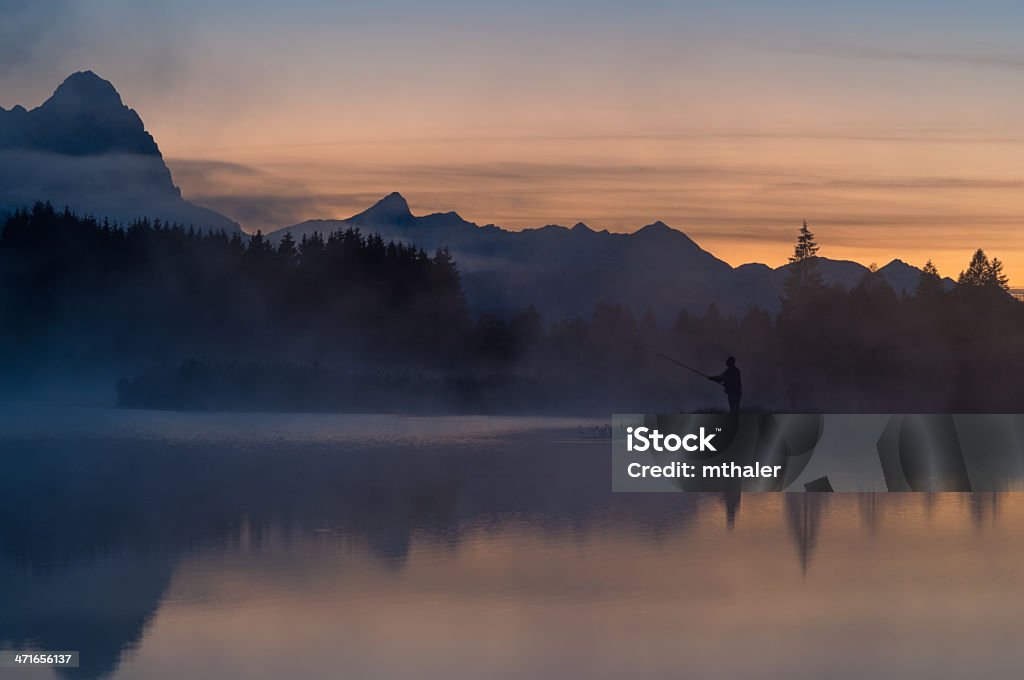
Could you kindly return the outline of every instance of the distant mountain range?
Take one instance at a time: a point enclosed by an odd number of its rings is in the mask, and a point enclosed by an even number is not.
[[[723,313],[739,315],[756,306],[772,312],[778,310],[787,267],[774,269],[762,264],[747,264],[734,268],[698,246],[689,236],[659,221],[628,234],[596,231],[581,223],[570,228],[554,225],[517,231],[469,222],[453,212],[414,216],[402,195],[393,192],[364,212],[343,220],[312,220],[271,232],[272,243],[289,231],[294,237],[355,227],[432,251],[447,246],[457,258],[471,308],[477,312],[509,313],[533,304],[549,318],[588,313],[600,300],[618,300],[642,314],[648,308],[663,321],[670,321],[681,308],[700,315],[714,302]],[[155,142],[136,112],[125,105],[113,85],[90,71],[74,73],[37,109],[0,109],[0,211],[29,206],[39,199],[123,224],[142,216],[235,233],[241,227],[228,217],[183,200]],[[819,258],[818,266],[827,282],[852,287],[871,272],[859,263]],[[875,273],[899,292],[913,291],[921,271],[897,259]]]
[[[45,103],[32,110],[17,106],[10,110],[0,109],[0,211],[29,206],[37,200],[47,200],[60,208],[68,206],[80,214],[89,214],[125,223],[140,217],[158,218],[201,228],[237,232],[240,228],[237,223],[223,215],[183,200],[154,140],[135,111],[124,105],[120,96],[111,83],[86,70],[69,76]]]
[[[615,300],[629,305],[639,314],[649,309],[663,322],[670,321],[681,308],[700,315],[714,302],[724,314],[741,315],[756,306],[771,312],[778,311],[788,266],[774,269],[762,264],[746,264],[735,268],[699,247],[688,235],[659,221],[631,233],[597,232],[581,222],[570,228],[554,225],[512,232],[493,225],[479,226],[452,212],[414,216],[403,196],[393,192],[365,211],[344,220],[311,220],[272,232],[267,237],[275,243],[288,232],[297,240],[317,232],[326,235],[336,230],[357,227],[365,233],[379,233],[386,239],[412,243],[431,251],[448,246],[458,262],[472,310],[504,314],[534,304],[547,318],[588,313],[600,300]],[[818,267],[826,282],[849,288],[858,284],[871,270],[856,262],[818,258]],[[896,259],[874,273],[899,292],[914,292],[921,270]]]

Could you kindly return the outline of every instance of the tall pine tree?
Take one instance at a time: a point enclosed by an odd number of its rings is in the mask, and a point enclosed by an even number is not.
[[[993,258],[990,264],[987,279],[989,286],[995,287],[1007,292],[1009,292],[1009,284],[1007,275],[1003,272],[1003,263],[997,258]]]
[[[978,248],[975,252],[966,270],[961,272],[958,278],[958,284],[966,286],[978,287],[982,287],[986,285],[990,264],[988,258],[982,249]]]
[[[966,270],[962,271],[958,279],[960,285],[982,288],[993,288],[1008,292],[1008,279],[1003,270],[1003,263],[997,258],[989,259],[980,247],[974,254]]]
[[[804,220],[794,247],[794,254],[789,259],[789,274],[784,285],[785,300],[791,302],[802,296],[818,291],[824,287],[824,282],[817,268],[817,255],[819,248],[814,235],[810,230],[807,221]]]

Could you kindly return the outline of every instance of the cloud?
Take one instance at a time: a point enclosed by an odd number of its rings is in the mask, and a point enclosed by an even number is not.
[[[886,178],[824,179],[778,183],[771,186],[772,189],[802,191],[812,189],[854,189],[887,190],[899,189],[918,190],[1003,190],[1019,191],[1024,188],[1024,180],[1014,179],[1001,180],[997,179],[950,177],[895,177]]]
[[[242,163],[197,159],[168,159],[167,163],[171,170],[175,181],[189,200],[230,216],[252,233],[258,229],[264,232],[313,218],[347,218],[371,205],[388,192],[381,191],[310,191],[300,175],[283,174]]]
[[[1024,55],[1006,54],[993,54],[947,51],[921,51],[869,46],[846,45],[833,43],[817,43],[811,42],[798,48],[786,47],[777,48],[773,51],[844,58],[890,61],[915,62],[1002,69],[1015,71],[1024,69]]]
[[[695,205],[710,182],[737,180],[761,183],[788,176],[777,168],[755,165],[724,166],[703,163],[647,164],[621,164],[498,162],[361,164],[358,168],[346,164],[270,163],[263,167],[215,160],[167,158],[176,182],[188,199],[227,214],[252,231],[283,226],[313,218],[344,218],[359,212],[392,191],[403,191],[413,202],[416,213],[457,210],[472,218],[514,227],[537,226],[558,220],[571,224],[582,219],[591,221],[612,207],[642,213],[641,217],[620,225],[631,229],[664,217],[672,208],[664,203],[666,192]]]
[[[415,214],[454,210],[479,224],[494,223],[510,228],[583,221],[594,227],[626,232],[660,219],[697,237],[788,243],[794,226],[805,216],[835,229],[834,240],[855,243],[869,233],[892,238],[895,225],[909,239],[940,231],[954,234],[983,224],[989,232],[1001,234],[1019,223],[1019,215],[999,210],[951,209],[944,203],[931,200],[935,191],[996,191],[1010,194],[1024,188],[1024,180],[959,177],[820,177],[754,164],[725,165],[676,163],[668,165],[497,162],[486,164],[468,163],[404,164],[350,167],[346,165],[275,164],[266,169],[250,165],[215,161],[170,159],[169,164],[186,197],[230,216],[251,230],[276,228],[315,218],[348,218],[395,189],[408,196]]]
[[[0,16],[4,17],[0,25],[0,74],[14,73],[28,65],[52,62],[56,59],[53,51],[59,42],[70,38],[70,27],[75,20],[77,13],[69,0],[0,0]]]
[[[29,95],[34,100],[14,102],[30,108],[74,71],[90,69],[113,81],[124,92],[131,92],[133,97],[142,92],[159,93],[178,82],[186,68],[186,57],[193,44],[195,19],[182,8],[156,3],[140,3],[129,0],[97,0],[88,4],[64,0],[0,0],[0,91]]]
[[[550,223],[570,225],[580,220],[599,230],[630,231],[659,219],[687,233],[705,248],[735,265],[750,260],[780,265],[790,253],[799,222],[807,217],[831,257],[886,262],[895,257],[917,261],[933,258],[944,271],[955,271],[979,244],[1005,260],[1015,276],[1024,257],[1019,233],[1021,218],[1013,197],[1024,187],[1024,179],[960,176],[832,176],[798,168],[782,168],[749,162],[678,162],[661,165],[640,163],[508,162],[274,162],[261,165],[190,159],[167,160],[186,198],[236,219],[250,231],[266,231],[316,218],[346,218],[363,210],[393,190],[407,196],[414,214],[453,210],[477,224],[495,223],[506,228],[534,227]]]
[[[183,176],[191,183],[205,183],[244,178],[264,177],[268,174],[254,166],[228,161],[197,159],[176,159],[167,161],[173,165],[175,177]]]

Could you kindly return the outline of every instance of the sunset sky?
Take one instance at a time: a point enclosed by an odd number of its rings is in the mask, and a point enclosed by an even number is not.
[[[113,82],[156,138],[186,197],[232,216],[250,230],[275,228],[313,217],[347,217],[392,190],[402,191],[417,213],[455,210],[470,220],[513,228],[584,221],[594,227],[626,232],[659,219],[688,233],[704,247],[734,265],[749,261],[784,263],[800,220],[809,219],[826,256],[883,264],[896,256],[919,266],[931,256],[945,275],[956,276],[977,246],[1004,260],[1013,283],[1024,285],[1024,51],[1020,40],[1024,3],[1006,1],[808,2],[523,1],[435,0],[296,1],[286,5],[259,1],[0,0],[0,106],[38,106],[70,72],[89,68]]]

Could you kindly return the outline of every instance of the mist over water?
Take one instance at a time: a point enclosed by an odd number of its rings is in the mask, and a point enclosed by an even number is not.
[[[342,677],[513,678],[556,677],[862,677],[876,674],[945,677],[1008,677],[1020,662],[1014,633],[1023,567],[1024,541],[1013,528],[1024,513],[1019,495],[613,494],[610,490],[610,443],[592,436],[591,422],[526,418],[206,414],[15,408],[0,414],[0,601],[0,647],[81,650],[82,667],[62,677],[220,678]]]

